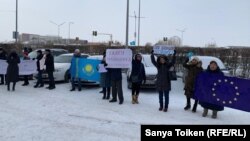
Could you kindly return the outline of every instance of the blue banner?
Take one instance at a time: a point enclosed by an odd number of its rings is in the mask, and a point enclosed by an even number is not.
[[[195,98],[196,98],[200,101],[210,103],[217,105],[224,106],[249,112],[250,112],[250,80],[242,79],[234,77],[229,77],[221,75],[206,73],[208,72],[203,72],[197,77],[196,81],[195,92]]]
[[[70,73],[71,71],[71,77],[75,78],[79,78],[85,80],[99,82],[100,80],[100,75],[98,71],[98,66],[101,62],[100,60],[96,60],[81,58],[73,58],[71,64]]]

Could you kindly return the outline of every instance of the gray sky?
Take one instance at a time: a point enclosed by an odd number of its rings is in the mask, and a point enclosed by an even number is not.
[[[207,43],[216,41],[217,45],[222,46],[235,45],[250,46],[250,0],[141,0],[142,4],[142,16],[147,17],[141,20],[141,44],[145,45],[148,42],[154,43],[166,36],[166,37],[177,36],[182,36],[176,29],[188,28],[184,34],[184,45],[203,46]],[[29,33],[45,35],[57,35],[57,27],[48,21],[53,21],[57,23],[67,22],[66,24],[61,27],[61,34],[64,38],[68,38],[68,22],[74,22],[71,26],[71,37],[78,37],[92,41],[92,33],[93,29],[103,33],[112,33],[115,40],[125,43],[126,0],[19,0],[19,31],[22,33]],[[12,41],[12,33],[15,29],[15,0],[0,0],[0,41]],[[130,0],[130,13],[132,16],[135,10],[138,14],[138,0]],[[130,34],[129,41],[133,41],[134,25],[134,19],[130,17]],[[93,39],[95,41],[106,41],[110,38],[106,36],[98,36]]]

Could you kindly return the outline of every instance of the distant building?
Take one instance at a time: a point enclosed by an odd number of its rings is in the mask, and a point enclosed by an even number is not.
[[[77,37],[76,39],[64,39],[61,37],[48,35],[44,36],[35,34],[23,33],[19,36],[19,41],[24,44],[40,45],[55,44],[76,44],[83,45],[88,43],[88,41],[86,40],[81,40]]]

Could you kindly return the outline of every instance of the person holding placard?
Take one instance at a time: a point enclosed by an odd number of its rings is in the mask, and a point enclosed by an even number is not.
[[[102,90],[103,92],[103,98],[101,99],[105,99],[109,100],[110,99],[111,85],[111,75],[110,70],[106,68],[107,65],[106,60],[106,56],[104,53],[103,58],[103,59],[100,65],[103,68],[99,68],[100,76],[100,86],[104,89]]]
[[[13,85],[12,90],[15,91],[15,87],[17,80],[18,82],[19,76],[19,69],[18,64],[20,63],[20,59],[17,53],[15,52],[17,51],[12,51],[8,57],[7,60],[8,65],[7,69],[6,80],[7,86],[7,90],[10,91],[10,84],[12,81]]]
[[[117,102],[117,96],[118,94],[119,102],[120,105],[123,104],[124,100],[123,94],[122,83],[122,69],[118,68],[113,68],[111,69],[110,70],[111,74],[111,78],[112,94],[112,99],[108,102],[114,103],[112,102]]]
[[[6,60],[7,58],[7,54],[4,49],[0,47],[0,60]],[[5,75],[4,74],[0,74],[0,76],[1,80],[0,85],[4,85],[5,81]]]
[[[29,52],[28,54],[28,48],[25,47],[23,51],[23,60],[30,60],[30,57],[28,56]],[[24,84],[23,82],[22,86],[26,86],[29,85],[29,75],[24,75]]]
[[[43,55],[41,50],[38,50],[37,53],[36,61],[38,74],[37,82],[35,86],[34,87],[34,88],[43,87],[44,85],[44,83],[42,77],[42,73],[44,68],[44,60]],[[42,62],[43,64],[41,64]]]
[[[169,97],[169,93],[171,89],[171,83],[169,69],[175,64],[176,56],[176,52],[174,49],[174,52],[173,57],[171,62],[170,63],[166,55],[160,55],[157,59],[157,61],[155,60],[154,51],[151,52],[151,60],[154,65],[157,69],[158,70],[156,83],[156,87],[159,93],[159,102],[160,104],[159,111],[163,111],[166,112],[168,111]],[[163,97],[165,97],[165,106],[164,104]]]

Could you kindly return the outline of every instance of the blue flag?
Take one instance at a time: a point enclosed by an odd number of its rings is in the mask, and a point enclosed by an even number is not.
[[[199,74],[196,80],[195,91],[195,98],[199,100],[200,101],[210,103],[217,105],[224,106],[249,112],[250,112],[250,80],[242,79],[234,77],[229,77],[221,75],[217,75],[204,72],[200,73],[202,74]]]
[[[80,78],[84,80],[99,82],[100,80],[100,75],[97,69],[98,69],[98,65],[102,62],[100,60],[96,60],[81,58],[75,59],[77,58],[73,58],[71,63],[71,67],[70,71],[71,73],[71,77]]]

